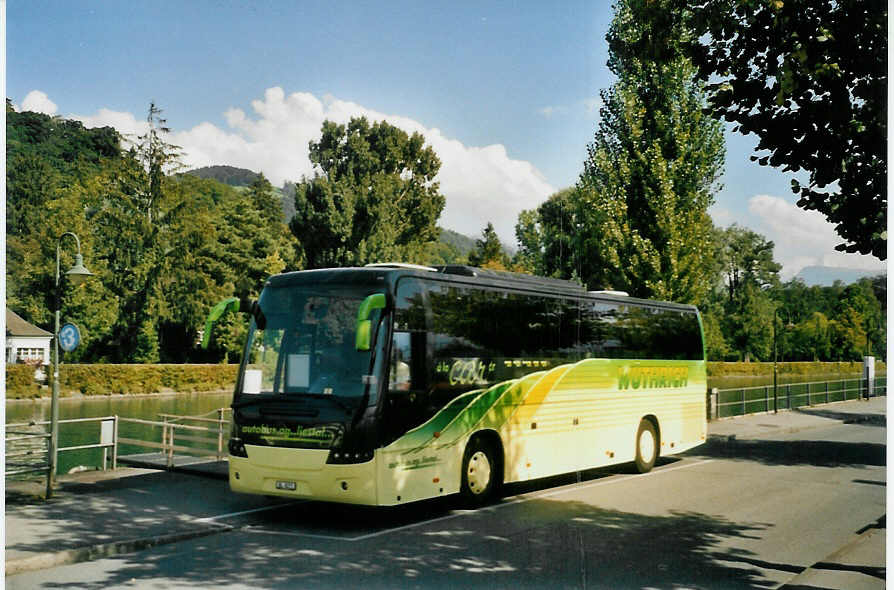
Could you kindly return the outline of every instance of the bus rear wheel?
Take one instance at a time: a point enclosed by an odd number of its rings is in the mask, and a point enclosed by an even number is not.
[[[493,496],[499,484],[498,469],[498,464],[493,448],[480,438],[476,438],[471,441],[466,448],[463,458],[462,464],[461,493],[466,503],[472,506],[481,506],[487,503]]]
[[[646,419],[642,419],[639,425],[636,436],[636,452],[635,461],[636,467],[639,473],[648,473],[653,467],[658,458],[659,442],[655,426],[651,420]]]

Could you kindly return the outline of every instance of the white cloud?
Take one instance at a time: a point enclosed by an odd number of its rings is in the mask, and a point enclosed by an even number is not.
[[[564,114],[567,110],[564,106],[547,106],[538,110],[538,113],[548,119],[555,115],[560,114]]]
[[[88,128],[109,126],[113,127],[127,139],[146,133],[148,129],[148,122],[141,120],[137,120],[133,114],[125,112],[113,111],[102,107],[95,115],[89,116],[84,116],[72,115],[70,118],[81,121]]]
[[[481,147],[464,145],[458,140],[445,137],[439,129],[431,128],[406,117],[385,114],[328,95],[320,99],[311,94],[298,92],[287,95],[277,86],[266,90],[262,99],[251,101],[252,114],[246,114],[242,109],[231,108],[224,115],[230,130],[223,130],[207,121],[187,130],[174,132],[169,140],[183,148],[187,167],[225,164],[264,172],[274,185],[312,175],[313,171],[308,156],[308,143],[319,138],[323,119],[345,124],[353,116],[365,116],[372,121],[384,120],[410,133],[419,132],[443,162],[437,179],[447,202],[439,222],[444,227],[477,237],[490,220],[503,241],[514,244],[514,225],[521,210],[536,207],[555,190],[530,162],[512,159],[502,144]],[[103,109],[90,117],[75,117],[89,126],[113,125],[124,133],[137,134],[144,132],[146,123],[136,120],[132,114]]]
[[[590,114],[598,113],[602,106],[603,105],[601,97],[594,98],[590,98],[583,101],[584,107],[587,113]]]
[[[721,227],[728,226],[735,222],[735,217],[732,211],[728,209],[715,204],[708,208],[708,212],[713,221],[716,226]]]
[[[886,263],[871,256],[838,252],[833,248],[844,241],[835,233],[834,225],[827,221],[824,215],[816,211],[806,211],[781,198],[768,195],[756,195],[749,200],[749,211],[759,219],[759,226],[752,229],[762,234],[775,243],[774,255],[777,262],[783,265],[782,276],[786,279],[790,278],[804,267],[813,265],[854,268],[868,270],[881,270],[886,268]]]
[[[47,95],[43,92],[38,90],[33,90],[27,94],[22,102],[21,111],[29,111],[46,114],[51,116],[56,114],[57,110],[57,105],[49,99]]]

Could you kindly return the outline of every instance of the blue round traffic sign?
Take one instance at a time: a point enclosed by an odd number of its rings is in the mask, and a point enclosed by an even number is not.
[[[66,352],[70,352],[76,349],[80,341],[80,334],[76,325],[67,322],[60,330],[58,335],[60,347]]]

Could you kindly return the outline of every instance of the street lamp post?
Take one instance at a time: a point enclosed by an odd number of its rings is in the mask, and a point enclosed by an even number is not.
[[[74,265],[65,274],[73,285],[78,285],[94,274],[84,267],[79,238],[72,232],[64,232],[57,241],[56,256],[55,291],[54,295],[55,319],[53,371],[53,382],[51,402],[51,426],[49,450],[49,466],[46,493],[46,499],[51,498],[56,479],[58,451],[59,392],[59,353],[60,309],[61,305],[60,288],[61,283],[60,262],[60,248],[62,240],[65,236],[73,237],[77,246],[77,253]]]

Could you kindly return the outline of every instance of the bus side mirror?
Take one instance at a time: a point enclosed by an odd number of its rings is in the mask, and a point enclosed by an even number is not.
[[[206,350],[210,342],[212,328],[215,322],[228,311],[236,312],[240,310],[240,300],[234,297],[230,297],[221,301],[212,307],[206,320],[201,346]]]
[[[377,293],[368,296],[361,304],[357,315],[355,341],[355,349],[358,351],[369,351],[371,347],[372,327],[372,323],[369,317],[373,310],[380,309],[384,309],[386,305],[386,299],[385,295],[381,293]]]

